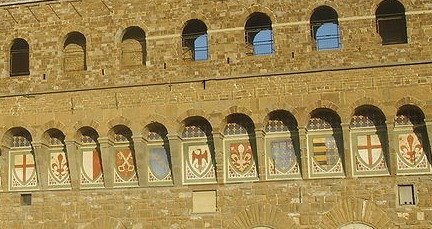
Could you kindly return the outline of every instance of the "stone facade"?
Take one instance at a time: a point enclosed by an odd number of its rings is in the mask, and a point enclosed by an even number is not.
[[[431,135],[432,126],[432,5],[429,0],[401,0],[406,18],[406,41],[384,45],[377,28],[376,11],[382,0],[355,1],[212,0],[208,1],[172,0],[74,0],[8,1],[0,1],[2,20],[0,38],[0,128],[1,228],[428,228],[432,227]],[[323,4],[337,11],[338,48],[330,50],[318,50],[310,16]],[[206,33],[208,58],[197,60],[182,29],[193,19],[200,20],[203,31],[190,29],[195,37]],[[271,55],[254,55],[251,41],[260,28],[271,29]],[[251,15],[257,15],[272,23],[244,33]]]

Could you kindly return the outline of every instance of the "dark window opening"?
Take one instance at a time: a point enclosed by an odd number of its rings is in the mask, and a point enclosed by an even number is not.
[[[382,41],[382,44],[386,45],[390,44],[394,44],[407,43],[407,31],[406,24],[405,9],[403,5],[399,1],[393,0],[385,0],[380,3],[376,11],[376,21],[377,31],[381,37]]]
[[[185,59],[192,59],[196,61],[204,60],[208,60],[208,40],[207,27],[204,22],[196,19],[192,19],[187,22],[183,30],[182,35],[182,46],[184,51],[183,55]]]
[[[28,206],[32,204],[32,195],[30,194],[21,194],[21,206]]]
[[[27,42],[23,39],[19,38],[14,40],[10,51],[10,76],[30,75],[29,68],[29,46]]]
[[[270,55],[274,53],[273,40],[272,27],[272,23],[270,17],[263,13],[255,12],[249,18],[246,23],[245,28],[245,39],[246,43],[250,48],[250,54],[257,55]]]
[[[321,6],[316,8],[313,13],[310,20],[311,30],[311,35],[315,42],[315,46],[317,50],[328,50],[337,49],[341,48],[340,37],[340,32],[338,20],[338,15],[336,11],[332,8],[327,6]]]

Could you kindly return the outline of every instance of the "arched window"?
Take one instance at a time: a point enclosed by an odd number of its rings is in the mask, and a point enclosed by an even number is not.
[[[255,55],[270,55],[274,53],[273,44],[272,23],[270,17],[263,13],[259,12],[254,12],[256,13],[251,14],[245,25],[245,39],[246,43],[250,48],[250,54]]]
[[[338,49],[341,47],[340,40],[340,32],[338,20],[338,15],[336,11],[332,8],[328,6],[320,6],[314,10],[312,15],[310,19],[311,31],[312,38],[314,39],[316,48],[318,50],[327,50]]]
[[[138,27],[134,26],[126,29],[122,39],[122,43],[121,47],[122,53],[122,57],[121,61],[123,66],[134,66],[145,65],[146,59],[146,45],[145,34],[143,30]]]
[[[30,74],[29,69],[29,45],[26,40],[19,38],[18,38],[14,40],[10,50],[10,76],[28,75]]]
[[[405,9],[403,5],[399,1],[395,0],[383,0],[379,5],[376,11],[376,21],[377,31],[381,37],[382,41],[382,44],[386,45],[389,44],[394,44],[407,43],[407,33],[405,13]]]
[[[66,37],[64,45],[64,65],[65,71],[75,71],[86,70],[86,39],[84,35],[78,32],[70,32]]]
[[[185,59],[192,59],[196,61],[204,60],[208,60],[208,40],[207,27],[203,21],[196,19],[191,20],[187,21],[182,33],[182,46],[184,51],[183,55]]]

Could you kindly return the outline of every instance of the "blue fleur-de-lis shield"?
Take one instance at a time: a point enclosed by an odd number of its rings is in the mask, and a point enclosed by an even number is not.
[[[273,162],[276,169],[281,172],[284,173],[288,172],[295,164],[296,162],[296,157],[291,138],[287,140],[279,141],[275,141],[271,142],[271,158],[270,158]]]

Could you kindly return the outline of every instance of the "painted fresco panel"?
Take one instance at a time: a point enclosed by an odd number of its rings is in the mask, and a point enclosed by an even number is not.
[[[397,169],[397,174],[408,174],[431,173],[431,167],[426,154],[423,147],[421,136],[416,134],[411,131],[406,131],[397,135],[398,140]]]
[[[301,178],[300,174],[300,170],[294,146],[293,141],[290,137],[270,137],[266,139],[266,149],[267,179],[282,179],[297,178]]]
[[[155,146],[149,146],[148,163],[148,180],[149,182],[158,183],[172,183],[172,179],[171,172],[170,163],[168,155],[169,155],[166,149],[166,148],[161,145],[157,145]]]
[[[344,173],[340,156],[335,137],[331,134],[319,134],[315,135],[308,135],[309,169],[309,175],[311,178],[326,177],[339,177],[344,176]]]
[[[196,183],[215,183],[216,181],[215,171],[213,159],[210,150],[209,146],[205,140],[201,142],[192,142],[183,144],[183,175],[185,184]]]
[[[137,184],[138,180],[136,171],[136,167],[132,151],[128,148],[121,148],[115,150],[115,154],[114,179],[114,183],[116,184],[120,184],[120,186],[138,185]]]
[[[36,171],[36,167],[34,157],[30,150],[26,151],[9,151],[9,172],[10,176],[9,183],[9,190],[33,190],[37,188],[38,183]]]
[[[89,148],[91,149],[86,149],[82,150],[81,171],[81,185],[84,187],[89,187],[87,188],[96,187],[102,187],[104,181],[103,176],[102,165],[101,154],[99,150],[95,148]]]
[[[360,133],[355,133],[351,135],[352,144],[354,156],[353,159],[353,175],[358,176],[366,176],[383,175],[388,174],[388,171],[386,163],[382,144],[382,140],[379,135],[374,132],[369,133],[364,132]]]
[[[233,181],[244,181],[257,180],[258,178],[253,149],[251,143],[248,139],[240,139],[236,140],[225,140],[225,154],[226,174],[226,178],[227,182]]]
[[[50,153],[50,162],[48,170],[48,186],[50,186],[50,188],[70,188],[70,181],[69,168],[67,158],[65,153],[61,150],[57,150],[55,151]]]

